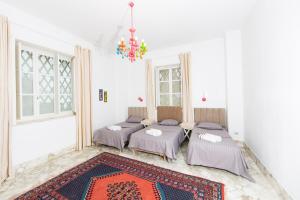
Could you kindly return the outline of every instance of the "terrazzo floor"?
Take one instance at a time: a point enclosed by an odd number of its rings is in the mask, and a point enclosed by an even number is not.
[[[56,156],[51,157],[43,162],[39,161],[39,164],[29,163],[18,168],[14,178],[12,178],[3,183],[0,188],[0,200],[12,199],[25,192],[39,185],[69,169],[97,155],[102,152],[108,152],[134,159],[165,168],[215,181],[225,183],[225,199],[234,200],[286,200],[291,199],[281,192],[281,191],[270,177],[262,172],[250,156],[249,152],[244,150],[247,162],[250,168],[250,173],[256,182],[252,183],[245,179],[222,170],[220,170],[198,166],[190,166],[185,163],[185,158],[187,147],[187,143],[184,143],[177,155],[177,160],[172,162],[167,162],[158,156],[139,152],[134,155],[131,151],[127,149],[122,152],[113,148],[103,146],[99,146],[88,148],[80,152],[70,151],[62,153]]]

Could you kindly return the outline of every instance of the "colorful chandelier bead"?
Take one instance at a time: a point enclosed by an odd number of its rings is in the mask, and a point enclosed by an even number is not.
[[[133,11],[134,3],[130,1],[129,5],[131,9],[131,26],[129,30],[130,34],[130,36],[128,44],[129,47],[128,48],[125,41],[122,37],[118,44],[116,53],[122,57],[123,60],[126,56],[130,61],[131,62],[135,62],[139,57],[139,59],[143,59],[143,56],[146,54],[147,50],[147,46],[143,39],[140,45],[139,44],[138,39],[135,35],[136,30],[133,25]]]

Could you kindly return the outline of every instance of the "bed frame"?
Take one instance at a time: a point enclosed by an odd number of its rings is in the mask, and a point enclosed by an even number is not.
[[[201,122],[210,122],[217,123],[221,125],[225,128],[227,128],[227,121],[226,112],[225,108],[195,108],[194,111],[194,119],[196,123]]]
[[[183,120],[183,116],[182,109],[181,107],[167,106],[160,106],[158,107],[157,108],[157,121],[160,122],[166,119],[172,119],[177,120],[180,124]]]
[[[147,108],[145,107],[128,107],[128,117],[132,115],[142,117],[146,119],[147,117]]]

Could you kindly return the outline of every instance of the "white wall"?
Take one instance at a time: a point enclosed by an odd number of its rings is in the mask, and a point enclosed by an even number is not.
[[[140,62],[142,61],[139,62],[134,64],[132,64],[128,67],[129,75],[129,88],[131,88],[128,92],[128,101],[129,105],[133,105],[139,107],[146,106],[146,81],[145,66],[144,62]],[[142,97],[144,101],[142,102],[138,101],[138,97]]]
[[[113,102],[105,104],[98,103],[96,99],[98,98],[96,93],[98,88],[104,88],[109,90],[110,94],[114,95],[114,85],[110,84],[114,82],[108,77],[113,72],[113,68],[111,68],[106,54],[99,50],[96,51],[94,46],[90,43],[59,28],[56,27],[40,19],[29,15],[19,10],[0,2],[0,14],[8,17],[11,24],[11,29],[13,40],[20,40],[61,52],[66,54],[73,55],[74,46],[77,45],[92,49],[92,54],[94,70],[94,97],[94,128],[100,127],[104,124],[114,121],[114,112],[110,112]],[[42,156],[46,156],[51,153],[55,153],[63,149],[75,145],[75,116],[71,117],[63,118],[43,122],[39,122],[22,125],[17,124],[13,127],[12,136],[12,161],[14,166],[27,161],[35,159]]]
[[[93,124],[94,130],[108,125],[116,122],[115,118],[116,106],[117,99],[116,101],[115,82],[115,74],[114,61],[113,63],[114,56],[103,50],[97,49],[94,56],[95,58],[95,63],[93,67]],[[103,89],[103,90],[108,92],[108,102],[104,103],[103,101],[99,102],[99,89]]]
[[[135,89],[131,88],[128,87],[129,83],[129,73],[128,68],[129,70],[130,65],[127,64],[128,60],[120,60],[120,58],[116,56],[115,57],[114,61],[114,65],[116,72],[115,76],[116,94],[116,104],[115,119],[120,122],[125,120],[127,116],[127,109],[129,105],[128,102],[128,94],[130,90],[134,90]]]
[[[128,116],[128,107],[132,106],[141,107],[145,106],[145,86],[144,61],[138,61],[134,63],[130,63],[127,59],[122,59],[115,55],[113,56],[114,66],[116,71],[115,75],[116,93],[116,107],[115,118],[117,122],[124,121]],[[144,102],[139,102],[137,97],[142,97],[144,100]]]
[[[244,140],[244,124],[243,101],[243,88],[242,65],[242,45],[241,32],[238,30],[234,30],[232,31],[227,31],[225,35],[225,41],[226,63],[226,85],[227,111],[229,132],[233,137],[234,139],[242,141]]]
[[[75,123],[75,117],[68,117],[66,118],[56,119],[43,122],[35,122],[37,123],[18,125],[13,127],[12,136],[12,159],[14,166],[37,158],[46,156],[51,153],[57,153],[63,149],[67,148],[74,145],[76,140],[75,135],[76,128]]]
[[[257,6],[245,24],[242,31],[243,41],[243,57],[245,125],[245,139],[247,144],[265,166],[294,199],[300,199],[299,181],[300,173],[300,161],[299,157],[300,151],[299,117],[300,105],[300,80],[299,76],[300,72],[300,63],[299,59],[300,45],[300,29],[299,18],[300,2],[295,0],[262,0],[257,2]]]
[[[193,43],[159,50],[153,51],[149,53],[148,57],[153,59],[153,66],[161,66],[175,63],[179,63],[178,54],[186,52],[191,52],[192,56],[191,75],[192,73],[192,85],[193,107],[201,107],[226,108],[226,97],[225,74],[225,63],[224,40],[223,38],[216,39],[198,42]],[[203,94],[206,94],[207,100],[205,103],[201,101]]]
[[[224,46],[224,40],[220,38],[220,39],[209,40],[180,46],[157,50],[149,52],[145,59],[150,58],[152,59],[154,67],[172,64],[179,64],[179,59],[178,57],[179,53],[191,51],[192,55],[192,79],[193,101],[194,107],[226,107],[225,88],[225,69]],[[140,96],[145,99],[145,65],[143,61],[132,64],[125,61],[121,61],[116,65],[120,64],[120,68],[128,69],[127,78],[123,76],[127,73],[123,71],[119,72],[123,78],[121,84],[126,84],[128,97],[124,106],[145,106],[145,102],[141,103],[136,99]],[[206,103],[202,103],[201,99],[204,92],[208,99]],[[122,82],[126,79],[127,83]]]

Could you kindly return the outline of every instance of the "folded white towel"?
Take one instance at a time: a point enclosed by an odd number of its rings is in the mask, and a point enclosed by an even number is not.
[[[220,136],[215,135],[207,133],[202,133],[204,134],[200,134],[199,137],[200,139],[215,143],[221,142],[222,141],[222,137]]]
[[[154,136],[156,136],[156,137],[161,135],[162,133],[162,131],[157,129],[148,129],[150,130],[146,130],[146,134]]]
[[[119,131],[123,128],[120,126],[115,125],[107,127],[107,129],[114,131]]]

